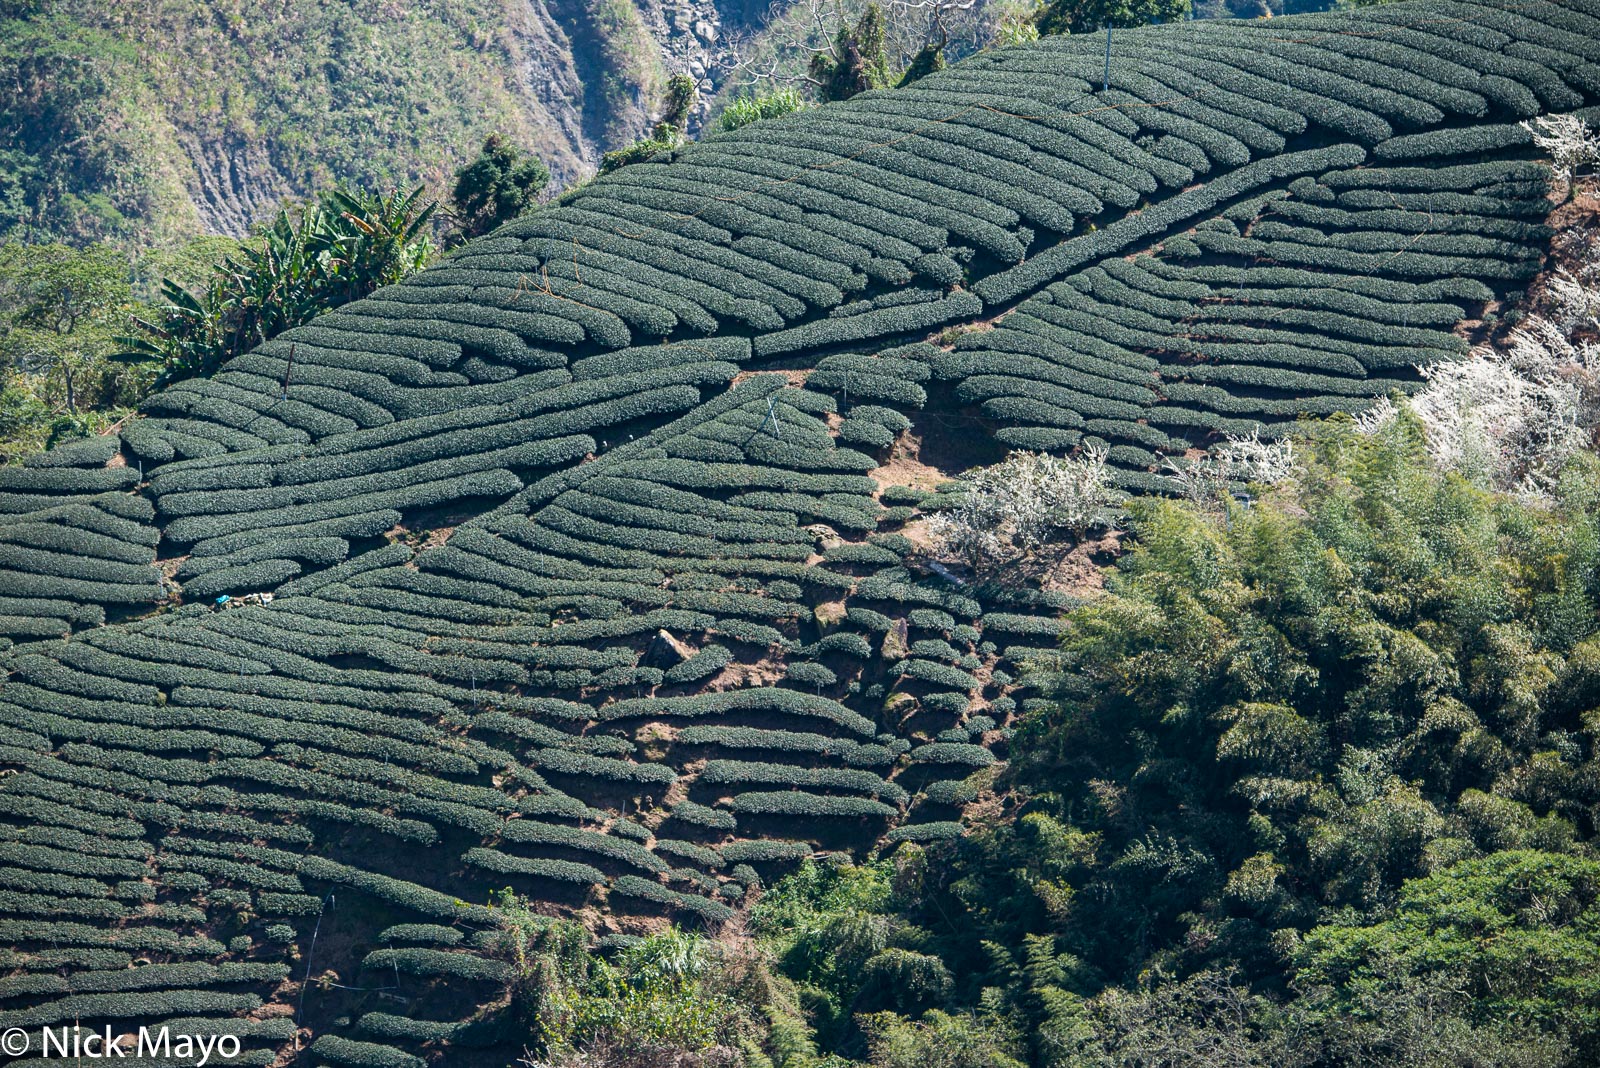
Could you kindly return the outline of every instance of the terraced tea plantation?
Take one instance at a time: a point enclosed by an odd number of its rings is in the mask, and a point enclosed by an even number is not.
[[[1101,36],[991,51],[909,87],[752,125],[598,180],[425,271],[158,396],[122,432],[0,470],[0,628],[8,637],[0,725],[0,1026],[171,1024],[174,1032],[239,1035],[250,1065],[301,1047],[298,1063],[341,1066],[510,1063],[523,1038],[495,1013],[507,966],[487,951],[491,892],[506,886],[619,938],[663,921],[715,926],[801,856],[958,836],[973,771],[1005,759],[1009,726],[1031,700],[1026,664],[1050,653],[1064,594],[978,584],[930,570],[912,538],[944,479],[1014,448],[1062,452],[1103,443],[1124,486],[1161,492],[1163,461],[1234,432],[1350,409],[1419,383],[1418,366],[1459,357],[1474,329],[1538,273],[1548,244],[1548,183],[1521,119],[1590,108],[1600,96],[1600,4],[1405,2],[1347,14],[1118,30],[1106,77]],[[931,467],[900,463],[915,439]]]

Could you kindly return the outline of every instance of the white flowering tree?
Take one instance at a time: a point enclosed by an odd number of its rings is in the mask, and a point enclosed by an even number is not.
[[[1234,483],[1275,485],[1293,476],[1299,467],[1295,457],[1293,442],[1287,439],[1262,440],[1257,429],[1247,436],[1228,435],[1204,456],[1193,460],[1181,461],[1168,458],[1166,472],[1189,499],[1204,506],[1212,507],[1226,500]]]
[[[1569,336],[1580,333],[1600,331],[1600,288],[1592,284],[1596,265],[1586,263],[1579,268],[1589,277],[1581,278],[1562,268],[1547,279],[1545,294],[1550,307],[1549,317],[1558,328]]]
[[[1407,402],[1421,420],[1431,454],[1439,465],[1484,486],[1535,497],[1545,494],[1573,453],[1590,443],[1600,417],[1600,344],[1574,339],[1551,319],[1535,318],[1497,346],[1482,346],[1464,360],[1433,365],[1422,370],[1427,386]],[[1377,428],[1394,416],[1394,404],[1385,401],[1358,422],[1366,430]]]
[[[1013,452],[1002,463],[967,473],[957,506],[929,517],[929,530],[939,551],[963,559],[976,569],[1034,553],[1065,536],[1077,542],[1096,529],[1110,529],[1116,525],[1115,509],[1122,496],[1109,484],[1105,447],[1086,447],[1078,456],[1067,458],[1022,451]]]
[[[1600,161],[1600,136],[1582,119],[1574,115],[1549,115],[1522,122],[1521,126],[1529,132],[1536,147],[1550,155],[1553,177],[1566,185],[1570,196],[1579,170]]]
[[[1465,359],[1422,368],[1426,386],[1406,402],[1420,419],[1430,451],[1438,465],[1486,487],[1534,498],[1546,496],[1568,460],[1580,449],[1594,444],[1600,421],[1600,289],[1600,247],[1592,231],[1575,230],[1556,246],[1569,263],[1545,277],[1539,313],[1495,343],[1477,348]],[[1554,178],[1571,188],[1582,169],[1600,162],[1600,136],[1576,115],[1555,115],[1523,122],[1538,148],[1549,155]],[[1369,432],[1392,420],[1397,410],[1393,402],[1383,401],[1358,418],[1358,427]]]

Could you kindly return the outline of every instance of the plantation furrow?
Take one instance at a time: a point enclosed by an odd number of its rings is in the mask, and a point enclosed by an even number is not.
[[[492,1006],[506,980],[487,896],[506,885],[562,914],[605,915],[620,929],[726,922],[750,892],[813,852],[897,847],[955,837],[1019,714],[1045,701],[1027,665],[1050,661],[1068,593],[946,579],[926,563],[919,520],[952,501],[944,480],[992,451],[1104,446],[1116,480],[1139,492],[1171,491],[1166,465],[1226,433],[1274,432],[1306,413],[1355,412],[1467,349],[1459,330],[1517,295],[1545,262],[1549,184],[1520,119],[1600,100],[1600,11],[1591,3],[1414,1],[1338,14],[1116,30],[1108,88],[1102,37],[1083,35],[988,51],[908,87],[751,125],[593,181],[402,283],[288,332],[204,379],[165,389],[115,435],[56,448],[0,476],[0,625],[8,674],[0,695],[0,1026],[159,1020],[243,1037],[246,1063],[271,1063],[295,1032],[257,1009],[289,1005],[319,920],[345,927],[312,954],[343,986],[306,989],[323,1020],[351,1011],[358,1025],[311,1039],[318,1064],[411,1064],[458,1041],[514,1053],[484,1022],[351,1010],[362,986],[450,992],[453,1006]]]

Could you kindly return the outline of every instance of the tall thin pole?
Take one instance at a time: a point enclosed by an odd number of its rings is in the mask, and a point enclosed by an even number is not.
[[[1111,57],[1112,31],[1113,27],[1108,23],[1106,27],[1106,44],[1103,89],[1103,93],[1109,90],[1109,76]]]
[[[775,411],[775,397],[769,397],[769,409],[767,415],[763,420],[757,431],[757,435],[768,426],[769,421],[772,426],[774,436],[781,438],[781,433],[779,427],[779,421]]]
[[[320,929],[320,922],[330,902],[336,903],[334,892],[330,891],[323,901],[307,953],[306,968],[302,982],[295,1013],[295,1046],[298,1053],[300,1040],[299,1028],[306,990],[309,983],[316,942]]]

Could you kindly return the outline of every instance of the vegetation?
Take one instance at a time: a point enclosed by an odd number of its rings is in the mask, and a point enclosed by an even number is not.
[[[407,195],[339,189],[306,208],[283,211],[253,239],[242,243],[223,238],[198,239],[173,252],[155,251],[134,260],[117,246],[101,243],[78,249],[59,244],[35,245],[11,240],[0,245],[0,350],[6,384],[0,392],[0,449],[9,462],[53,444],[103,432],[124,418],[154,386],[215,370],[222,362],[299,323],[397,280],[423,266],[434,250],[426,228],[433,208],[421,202],[421,189]]]
[[[698,91],[694,80],[687,75],[677,74],[668,80],[659,118],[651,130],[650,136],[629,146],[606,153],[601,160],[600,173],[604,174],[621,167],[648,159],[660,152],[665,152],[682,146],[686,140],[685,136],[689,117],[698,99]]]
[[[395,191],[385,195],[339,187],[304,208],[281,210],[255,241],[244,243],[237,255],[222,259],[198,296],[172,280],[163,280],[161,295],[165,302],[155,317],[133,319],[136,335],[118,339],[126,347],[115,356],[125,362],[155,364],[160,385],[214,372],[228,360],[258,346],[289,329],[401,279],[424,266],[434,251],[426,226],[436,206],[423,200],[422,187],[405,194]]]
[[[61,245],[31,246],[10,243],[0,247],[0,307],[4,307],[4,332],[0,340],[5,355],[7,387],[1,395],[8,458],[38,450],[77,429],[88,430],[83,410],[114,409],[127,403],[129,391],[107,358],[114,349],[110,331],[132,299],[126,259],[109,246],[93,246],[82,252]]]
[[[200,238],[175,252],[153,252],[135,260],[115,246],[96,243],[80,249],[60,244],[31,245],[18,242],[0,243],[0,357],[5,383],[0,392],[0,455],[9,463],[54,444],[97,433],[122,418],[150,387],[152,376],[140,369],[131,369],[113,359],[130,315],[150,314],[150,292],[158,276],[169,275],[190,286],[210,271],[212,261],[237,247],[232,240]]]
[[[1536,857],[1483,862],[1510,848],[1580,853],[1593,831],[1560,787],[1539,794],[1518,783],[1579,781],[1588,752],[1573,714],[1583,703],[1585,645],[1597,627],[1591,554],[1593,461],[1575,468],[1554,511],[1491,496],[1431,468],[1416,424],[1400,422],[1371,438],[1333,427],[1317,442],[1298,481],[1224,523],[1187,504],[1140,502],[1134,506],[1139,539],[1101,599],[1069,615],[1060,703],[1028,721],[1014,775],[1035,797],[1017,824],[985,836],[945,892],[1000,925],[976,937],[1047,935],[1073,986],[1220,970],[1267,989],[1356,982],[1366,996],[1419,994],[1406,984],[1438,980],[1440,997],[1454,977],[1353,949],[1341,977],[1326,970],[1343,946],[1377,948],[1389,914],[1459,887],[1470,896],[1497,865],[1559,865]],[[1444,1003],[1469,1021],[1528,1019],[1496,1014],[1490,982]],[[1583,1024],[1573,1017],[1554,1030],[1581,1054]],[[1362,967],[1384,974],[1381,983],[1359,984]],[[1565,758],[1552,745],[1569,736],[1576,744]]]
[[[1600,469],[1587,453],[1568,470],[1559,499],[1546,506],[1486,492],[1432,466],[1418,423],[1404,418],[1369,436],[1342,422],[1313,429],[1297,477],[1226,519],[1191,501],[1133,502],[1134,541],[1100,597],[1067,614],[1064,669],[1049,681],[1055,697],[1023,720],[1004,779],[1020,809],[958,844],[901,848],[891,864],[803,868],[762,898],[751,918],[806,1008],[819,1047],[896,1067],[918,1056],[942,1064],[1174,1063],[1200,1049],[1212,1064],[1587,1064],[1594,1056],[1600,882],[1587,789],[1595,758],[1586,716],[1600,615],[1594,502]]]
[[[792,89],[778,89],[764,94],[743,96],[733,99],[718,116],[716,129],[728,132],[761,120],[780,117],[800,110],[806,105],[799,93]]]
[[[549,169],[535,157],[522,152],[499,135],[494,133],[485,141],[479,156],[457,173],[452,193],[453,221],[462,238],[469,239],[480,236],[521,215],[534,206],[550,178]]]
[[[1596,338],[1579,228],[1551,244],[1551,172],[1531,119],[1593,105],[1588,0],[1480,8],[1465,37],[1449,5],[1407,7],[1245,23],[1181,23],[1127,33],[1105,94],[1103,38],[1081,33],[978,55],[906,85],[732,130],[608,174],[387,285],[376,250],[414,250],[416,199],[383,200],[404,221],[339,236],[313,264],[342,300],[362,263],[375,289],[148,395],[125,422],[0,467],[0,1027],[147,1022],[238,1031],[246,1063],[272,1064],[298,1043],[328,1065],[553,1059],[731,1066],[878,1064],[1581,1064],[1592,1060],[1591,694],[1596,477],[1584,356]],[[1052,568],[966,572],[937,557],[928,524],[960,507],[966,465],[974,482],[1021,504],[996,536],[1038,556],[1129,497],[1124,565],[1108,577],[1081,551]],[[1517,423],[1431,403],[1440,367],[1488,363],[1541,320],[1550,358],[1519,380]],[[1450,460],[1450,425],[1537,447],[1534,492]],[[102,312],[60,315],[60,288],[17,297],[17,330],[98,337]],[[268,256],[265,236],[224,257],[230,272]]]
[[[1091,530],[1115,527],[1118,495],[1107,483],[1105,450],[1089,448],[1079,457],[1064,459],[1033,453],[1013,452],[1003,463],[969,473],[956,493],[957,503],[953,509],[931,515],[928,528],[942,550],[968,562],[976,569],[989,567],[1021,554],[1032,553],[1065,537],[1080,541]]]
[[[1094,32],[1108,27],[1125,28],[1183,19],[1190,11],[1190,0],[1049,0],[1040,9],[1035,20],[1041,35]]]
[[[108,5],[91,0],[4,4],[0,54],[0,239],[78,244],[106,239],[126,248],[174,247],[206,231],[243,236],[250,224],[284,198],[307,197],[342,183],[358,189],[428,187],[434,197],[447,193],[452,174],[494,130],[519,143],[540,144],[543,157],[567,181],[579,176],[581,148],[544,125],[520,78],[530,61],[525,23],[500,0],[405,6],[235,0],[221,9],[209,4]]]
[[[884,15],[876,3],[869,3],[861,16],[852,27],[841,23],[830,51],[819,51],[811,58],[810,75],[821,103],[843,100],[870,89],[885,88],[893,83],[885,47]]]
[[[512,1012],[521,1015],[531,1030],[533,1051],[541,1062],[552,1066],[677,1064],[690,1066],[737,1065],[740,1045],[748,1045],[759,1026],[749,986],[763,977],[745,971],[756,963],[729,959],[723,945],[675,928],[631,942],[611,959],[590,950],[588,933],[580,924],[539,916],[508,890],[498,904],[504,918],[493,949],[512,963]]]
[[[1575,192],[1575,181],[1580,170],[1600,162],[1600,136],[1581,118],[1571,115],[1542,116],[1533,121],[1521,124],[1537,147],[1550,155],[1553,178],[1565,186],[1569,197]]]

